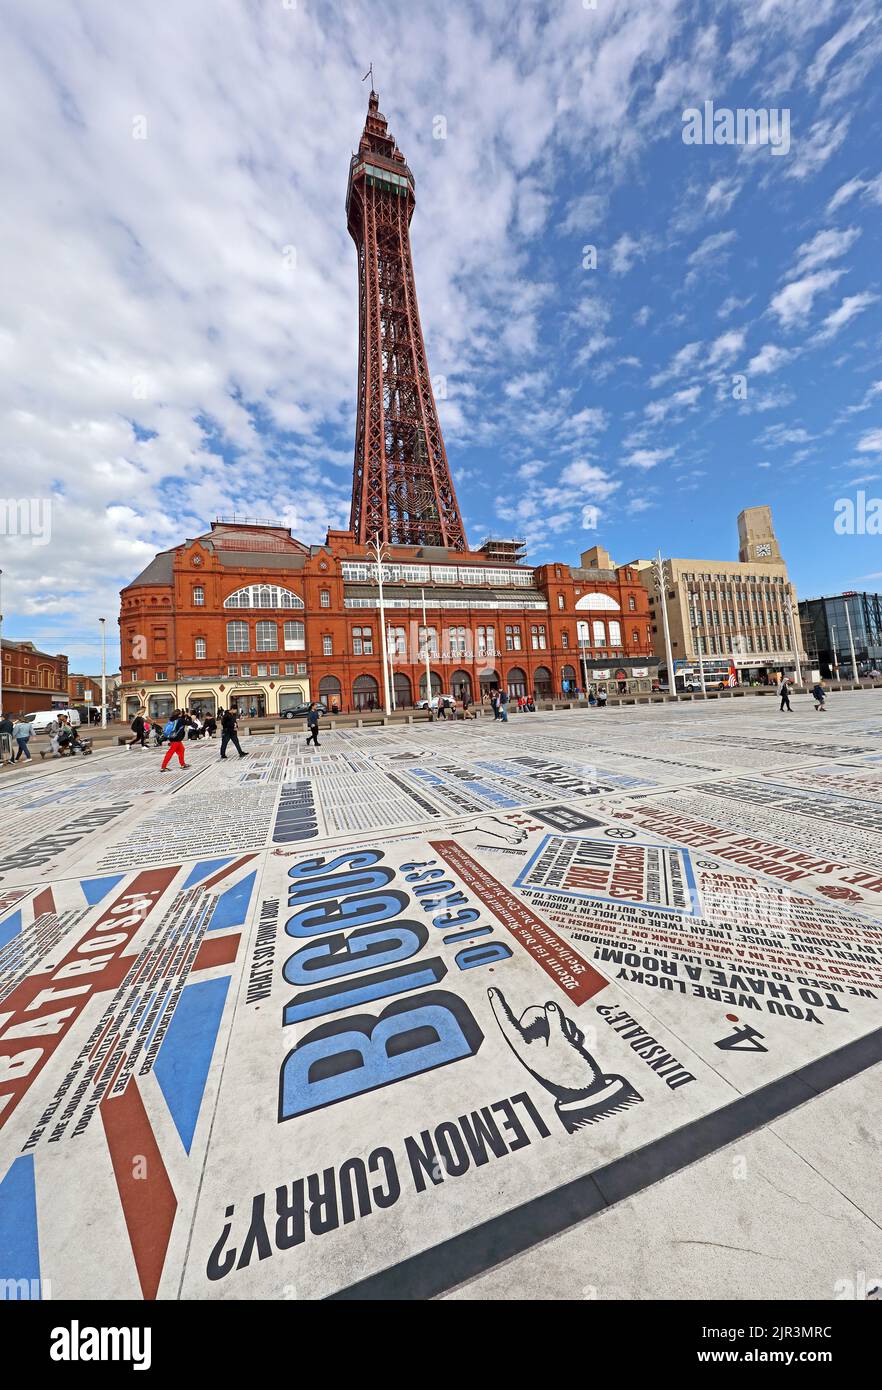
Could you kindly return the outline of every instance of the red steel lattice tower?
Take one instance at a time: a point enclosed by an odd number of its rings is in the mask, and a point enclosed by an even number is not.
[[[359,358],[357,419],[350,527],[361,544],[378,536],[391,544],[441,546],[464,552],[466,539],[450,472],[428,369],[415,288],[409,233],[415,202],[413,177],[378,107],[378,94],[372,90],[364,129],[357,152],[351,160],[346,204],[348,228],[357,248],[359,285]]]

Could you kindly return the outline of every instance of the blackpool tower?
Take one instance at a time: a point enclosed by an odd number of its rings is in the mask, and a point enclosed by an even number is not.
[[[445,547],[462,552],[468,547],[450,472],[428,369],[415,288],[409,233],[415,202],[413,177],[378,107],[378,95],[372,90],[358,151],[351,160],[346,202],[348,229],[357,249],[359,289],[359,355],[357,418],[350,527],[359,543],[365,544],[377,537],[392,545]]]

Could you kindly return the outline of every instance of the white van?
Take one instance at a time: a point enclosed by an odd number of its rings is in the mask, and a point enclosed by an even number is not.
[[[81,723],[80,715],[76,709],[66,708],[38,711],[32,714],[25,715],[25,721],[31,723],[32,733],[45,733],[58,718],[60,714],[66,715],[72,727],[79,727]]]

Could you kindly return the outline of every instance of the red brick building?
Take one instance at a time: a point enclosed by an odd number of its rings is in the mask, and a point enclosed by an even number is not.
[[[38,650],[31,641],[15,641],[3,638],[2,643],[2,709],[12,715],[68,706],[68,658],[63,655],[51,655]]]
[[[248,713],[277,715],[305,700],[318,698],[343,710],[383,708],[384,690],[376,566],[349,532],[329,531],[325,545],[307,546],[293,538],[288,528],[265,522],[226,520],[213,523],[209,532],[161,554],[120,594],[123,716],[143,705],[158,718],[177,705],[209,710],[233,704]],[[474,700],[502,685],[513,696],[560,697],[594,683],[648,690],[655,670],[647,595],[636,570],[615,566],[599,546],[583,555],[581,567],[556,564],[528,567],[517,544],[488,542],[476,551],[456,552],[434,547],[388,547],[383,583],[393,705],[405,709],[426,696],[426,648],[433,692]]]

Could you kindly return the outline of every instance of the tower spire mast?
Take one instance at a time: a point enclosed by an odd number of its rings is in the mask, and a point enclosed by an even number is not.
[[[348,228],[357,250],[359,289],[359,354],[357,418],[350,527],[362,545],[378,537],[392,545],[439,546],[463,552],[468,546],[449,467],[429,372],[417,301],[408,228],[415,208],[414,179],[380,111],[371,65],[363,80],[372,79],[367,115],[358,150],[351,160],[346,204]]]

